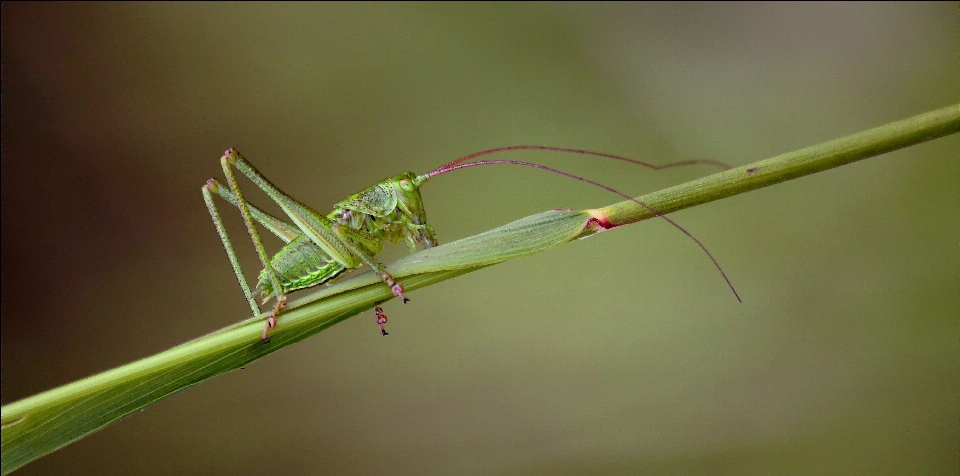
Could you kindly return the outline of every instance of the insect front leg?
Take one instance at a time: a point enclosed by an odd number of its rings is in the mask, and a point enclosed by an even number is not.
[[[410,301],[404,294],[403,286],[394,279],[379,262],[374,259],[372,255],[380,251],[382,247],[382,240],[377,237],[363,231],[346,226],[321,216],[316,216],[319,225],[314,228],[305,227],[305,233],[309,235],[313,231],[320,239],[318,243],[323,249],[344,247],[349,253],[349,257],[355,259],[360,262],[352,262],[348,267],[355,267],[362,263],[368,265],[390,288],[394,296],[401,298],[404,303]],[[374,309],[382,336],[388,335],[384,327],[387,317],[379,306]],[[330,227],[328,231],[324,226],[327,222]],[[334,237],[328,237],[326,233],[332,233]],[[339,259],[347,260],[348,256],[343,256]]]
[[[438,244],[433,227],[425,223],[421,223],[420,217],[416,217],[407,224],[407,230],[405,234],[406,240],[412,253],[416,251],[416,244],[423,241],[425,248],[435,247]]]
[[[367,250],[378,252],[382,246],[382,241],[378,238],[360,230],[347,227],[331,221],[331,228],[333,232],[341,238],[341,243],[357,258],[364,264],[370,267],[390,288],[394,296],[401,298],[404,303],[410,301],[404,294],[403,286],[394,279],[386,270],[383,265],[376,261],[373,257]],[[358,243],[362,245],[362,248],[353,244]]]

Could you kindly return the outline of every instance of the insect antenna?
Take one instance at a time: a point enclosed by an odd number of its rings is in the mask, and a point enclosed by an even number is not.
[[[663,219],[682,232],[695,242],[709,258],[720,273],[738,301],[742,302],[736,290],[718,262],[702,242],[686,229],[675,221],[646,204],[629,195],[608,186],[592,180],[553,168],[530,162],[511,160],[473,160],[483,156],[510,151],[525,150],[535,150],[565,152],[606,158],[628,162],[655,170],[660,170],[674,167],[698,164],[706,164],[713,165],[726,169],[732,168],[723,162],[710,159],[693,159],[657,165],[616,155],[577,149],[544,146],[526,145],[517,145],[484,150],[460,158],[446,164],[420,177],[419,183],[438,175],[469,167],[488,165],[513,165],[524,166],[546,171],[596,186],[629,200],[647,209],[658,217]]]
[[[480,151],[461,157],[438,168],[435,172],[483,156],[510,151],[529,150],[549,151],[571,153],[593,156],[623,161],[631,163],[655,170],[659,170],[676,167],[700,164],[713,165],[726,170],[733,167],[723,162],[711,159],[692,159],[659,165],[617,155],[580,149],[533,145],[516,145],[494,148]]]

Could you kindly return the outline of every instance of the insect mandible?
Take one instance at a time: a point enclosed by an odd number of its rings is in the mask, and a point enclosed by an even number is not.
[[[323,215],[285,193],[273,184],[235,149],[228,149],[221,158],[221,165],[227,180],[228,187],[211,177],[202,188],[203,197],[229,259],[254,316],[261,312],[255,298],[260,297],[263,305],[272,298],[275,302],[263,330],[262,340],[269,343],[269,329],[276,327],[276,319],[285,306],[288,293],[322,284],[328,284],[346,272],[365,264],[371,268],[391,290],[394,296],[408,302],[403,288],[374,257],[383,249],[384,239],[396,243],[404,239],[412,254],[420,243],[427,248],[438,245],[434,229],[428,223],[419,187],[433,176],[472,166],[503,164],[533,167],[594,185],[626,198],[650,210],[659,217],[666,220],[694,240],[713,262],[739,301],[738,295],[718,263],[700,241],[676,222],[630,196],[600,183],[539,164],[513,160],[473,160],[479,157],[501,152],[521,150],[539,150],[582,154],[625,161],[653,169],[658,169],[697,164],[709,164],[729,168],[723,163],[707,159],[697,159],[658,165],[605,153],[549,146],[520,145],[489,149],[465,156],[444,165],[427,174],[402,173],[386,179],[337,203],[329,214]],[[237,257],[211,195],[216,194],[239,209],[251,239],[263,266],[255,286],[252,290],[244,276]],[[232,168],[237,169],[276,202],[293,223],[287,222],[261,210],[244,199]],[[287,243],[271,258],[267,255],[254,222],[258,223]],[[378,306],[375,313],[381,334],[388,335],[384,328],[387,317]]]

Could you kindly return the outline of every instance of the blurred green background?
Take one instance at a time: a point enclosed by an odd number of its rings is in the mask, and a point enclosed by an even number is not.
[[[6,403],[158,352],[248,316],[247,308],[201,199],[200,188],[208,177],[222,175],[217,158],[235,145],[281,188],[321,210],[387,176],[409,170],[421,173],[475,150],[510,144],[540,144],[593,149],[658,162],[705,156],[739,165],[958,102],[960,14],[956,3],[848,4],[3,4],[2,25],[2,402]],[[245,368],[188,390],[23,468],[19,474],[955,474],[960,470],[960,248],[960,138],[954,136],[674,214],[714,252],[745,300],[739,305],[697,245],[663,222],[648,221],[416,291],[410,304],[386,303],[391,337],[380,338],[372,314],[364,314]],[[443,176],[425,185],[422,196],[442,243],[547,209],[599,207],[619,200],[603,191],[534,170],[489,166]],[[583,175],[637,195],[714,172],[704,166],[657,173],[599,159],[544,153],[512,155]],[[222,208],[249,273],[258,266],[238,216]],[[405,255],[404,245],[392,245],[383,259]],[[265,202],[245,181],[248,199]]]

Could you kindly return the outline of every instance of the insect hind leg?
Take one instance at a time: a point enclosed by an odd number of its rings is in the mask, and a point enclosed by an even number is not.
[[[202,188],[203,197],[207,207],[227,254],[239,283],[250,306],[254,316],[260,315],[260,310],[254,298],[249,285],[246,281],[239,262],[238,258],[223,224],[223,222],[212,199],[211,190],[214,190],[219,186],[215,179],[210,179]]]

